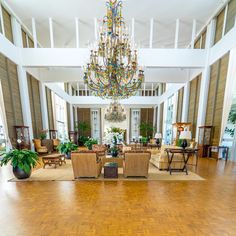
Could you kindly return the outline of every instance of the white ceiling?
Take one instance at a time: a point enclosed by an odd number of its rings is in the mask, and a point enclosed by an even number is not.
[[[225,0],[137,0],[125,0],[123,4],[123,10],[125,19],[128,25],[131,26],[131,19],[135,18],[135,42],[141,47],[148,47],[149,43],[150,22],[150,18],[154,17],[154,30],[153,47],[164,48],[170,48],[174,46],[175,28],[175,22],[178,17],[180,20],[180,24],[179,47],[186,47],[189,43],[191,38],[192,24],[193,19],[197,19],[197,32],[201,29],[207,21],[218,8],[224,4]],[[49,34],[49,29],[48,18],[52,16],[54,23],[54,33],[55,47],[75,47],[75,17],[79,17],[80,37],[80,47],[87,47],[89,42],[94,42],[94,18],[101,20],[105,12],[105,0],[19,0],[2,0],[10,6],[10,7],[27,27],[31,30],[31,19],[33,16],[36,20],[37,35],[40,42],[44,47],[50,47]]]

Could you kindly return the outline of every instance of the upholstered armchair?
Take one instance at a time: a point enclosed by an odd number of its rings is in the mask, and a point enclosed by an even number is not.
[[[36,152],[38,152],[40,154],[47,153],[48,151],[48,149],[44,146],[41,145],[41,139],[33,139],[33,141],[35,148]]]
[[[124,168],[124,175],[125,177],[132,176],[142,176],[147,178],[148,177],[149,161],[151,157],[151,153],[147,151],[127,151],[129,152],[125,152],[124,157],[123,170]]]
[[[95,152],[97,152],[97,155],[100,157],[105,157],[107,148],[105,145],[93,144],[92,146],[92,150]]]
[[[60,140],[58,139],[53,139],[53,149],[56,150],[58,145],[60,144]]]
[[[72,164],[74,176],[75,179],[81,177],[93,177],[97,178],[101,173],[102,168],[102,164],[101,160],[95,151],[81,151],[79,152],[72,152],[71,157]]]

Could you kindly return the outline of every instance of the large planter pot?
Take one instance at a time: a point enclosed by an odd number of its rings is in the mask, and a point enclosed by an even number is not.
[[[66,160],[67,159],[71,159],[71,152],[70,152],[66,154],[65,155]]]
[[[13,167],[13,172],[14,176],[18,179],[25,179],[30,177],[31,173],[31,171],[28,173],[27,173],[23,170],[18,167]]]

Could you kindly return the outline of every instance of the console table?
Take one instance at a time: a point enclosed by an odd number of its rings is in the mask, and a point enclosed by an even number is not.
[[[198,161],[198,149],[186,148],[187,149],[173,148],[166,148],[165,151],[167,152],[168,160],[168,166],[167,171],[169,171],[171,175],[173,171],[174,172],[185,172],[187,176],[188,175],[188,171],[187,166],[189,158],[192,155],[196,157],[196,162],[197,163],[193,164],[196,168],[197,167]],[[171,166],[172,162],[180,162],[184,164],[183,168],[179,169],[172,169]],[[182,154],[182,160],[175,161],[175,154]]]
[[[225,146],[209,146],[208,149],[207,156],[208,158],[212,156],[211,155],[212,149],[216,149],[216,152],[219,153],[220,149],[221,149],[225,150],[226,154],[225,152],[225,161],[227,162],[228,159],[229,147]]]

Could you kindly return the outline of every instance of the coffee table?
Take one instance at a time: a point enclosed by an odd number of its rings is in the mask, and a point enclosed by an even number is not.
[[[44,165],[43,167],[44,169],[46,165],[52,166],[50,165],[54,164],[56,166],[54,166],[56,169],[57,165],[61,166],[63,162],[65,165],[66,163],[64,154],[51,154],[49,155],[43,156],[42,159]]]
[[[118,164],[113,162],[109,162],[111,163],[105,163],[104,166],[104,178],[118,178]]]

